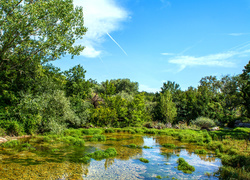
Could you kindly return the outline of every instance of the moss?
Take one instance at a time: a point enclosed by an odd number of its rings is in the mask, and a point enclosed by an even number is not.
[[[20,142],[17,140],[10,140],[12,141],[8,141],[6,142],[1,144],[2,147],[8,148],[12,148],[16,147],[20,145]]]
[[[177,160],[178,165],[177,169],[183,171],[185,173],[191,174],[194,170],[195,172],[195,168],[187,163],[185,160],[186,159],[180,158]]]
[[[199,149],[195,150],[195,154],[207,154],[207,151],[203,149],[197,150]]]
[[[96,134],[100,134],[104,131],[101,129],[92,128],[90,129],[80,129],[81,133],[85,135],[92,135]]]
[[[139,158],[140,161],[145,163],[149,163],[149,160],[148,160],[144,158]]]
[[[92,141],[106,141],[106,136],[104,135],[95,135],[89,140]]]
[[[151,149],[152,147],[147,146],[143,146],[144,149]]]
[[[77,146],[84,146],[85,142],[83,139],[78,138],[70,136],[66,136],[68,137],[62,137],[61,140],[66,143],[69,144]]]
[[[105,133],[115,133],[115,129],[111,128],[107,128],[109,129],[105,129]]]
[[[117,154],[117,152],[115,148],[109,148],[104,151],[99,150],[94,152],[95,153],[91,153],[87,155],[87,156],[92,158],[96,160],[100,160],[106,158],[115,157]]]
[[[161,146],[172,149],[176,148],[177,147],[173,144],[164,144]]]

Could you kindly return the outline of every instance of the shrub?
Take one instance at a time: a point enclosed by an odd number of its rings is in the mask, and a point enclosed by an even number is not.
[[[211,119],[206,117],[198,117],[197,119],[192,121],[192,125],[193,124],[201,128],[207,129],[212,127],[215,126],[215,122]]]
[[[177,168],[179,168],[177,169],[183,171],[184,173],[188,173],[191,174],[194,170],[195,172],[195,168],[187,163],[185,160],[186,159],[180,158],[177,160],[178,166]]]

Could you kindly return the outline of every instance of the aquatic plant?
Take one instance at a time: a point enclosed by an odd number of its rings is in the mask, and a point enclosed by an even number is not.
[[[195,172],[195,168],[187,163],[185,160],[186,159],[180,158],[177,160],[178,165],[177,169],[183,171],[185,173],[191,174],[194,170]]]
[[[173,149],[177,147],[173,144],[167,144],[169,143],[165,144],[162,144],[162,146],[168,148]]]
[[[126,147],[133,148],[137,148],[137,145],[134,144],[130,144]]]
[[[92,141],[106,141],[106,136],[104,135],[95,135],[89,140]]]
[[[107,128],[109,129],[105,129],[105,133],[114,133],[115,131],[115,129],[111,128]]]
[[[197,150],[199,149],[195,150],[195,152],[193,153],[198,154],[207,154],[207,151],[203,149]]]
[[[102,129],[92,128],[88,129],[80,129],[81,133],[85,135],[92,135],[96,134],[100,134],[104,131]]]
[[[106,158],[115,157],[117,154],[117,152],[115,148],[109,148],[104,151],[99,150],[92,153],[87,154],[87,156],[92,158],[96,160],[100,160]]]
[[[8,148],[12,148],[16,147],[21,143],[17,140],[10,140],[12,141],[8,141],[6,142],[1,144],[2,147]]]
[[[144,158],[139,158],[140,161],[145,163],[149,163],[149,160],[148,160]]]
[[[66,143],[77,146],[84,146],[85,142],[83,139],[78,138],[70,136],[65,136],[67,137],[62,137],[61,140]]]
[[[163,178],[159,175],[157,175],[156,177],[157,179],[161,179]]]
[[[205,176],[211,177],[212,175],[212,173],[206,172],[205,171]]]

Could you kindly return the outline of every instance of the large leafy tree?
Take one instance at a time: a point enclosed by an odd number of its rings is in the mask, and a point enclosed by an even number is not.
[[[58,59],[65,54],[78,55],[84,48],[82,45],[74,46],[75,41],[85,35],[86,29],[83,25],[83,15],[82,8],[78,7],[74,7],[72,0],[0,0],[0,76],[1,82],[0,88],[2,103],[9,104],[15,99],[18,91],[25,90],[30,86],[25,82],[29,80],[32,85],[32,80],[36,78],[39,73],[37,70],[41,64]]]
[[[177,109],[175,104],[173,101],[172,95],[169,89],[163,93],[158,94],[156,98],[156,100],[157,104],[155,108],[154,115],[155,120],[156,120],[160,121],[164,123],[169,123],[167,122],[173,123],[177,115]]]
[[[245,108],[247,113],[246,114],[247,117],[250,118],[250,60],[243,70],[243,72],[240,76],[242,81],[241,92],[242,92],[243,104]]]

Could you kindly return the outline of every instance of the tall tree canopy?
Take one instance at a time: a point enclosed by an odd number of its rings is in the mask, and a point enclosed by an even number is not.
[[[33,80],[40,74],[41,64],[57,59],[66,54],[77,55],[85,48],[82,45],[74,46],[75,41],[83,36],[87,30],[83,25],[83,15],[82,8],[74,7],[72,0],[0,0],[0,78],[1,80],[0,91],[3,95],[4,103],[9,104],[16,99],[16,93],[22,90],[26,91],[28,86],[27,79]]]
[[[243,100],[243,105],[245,106],[247,113],[247,117],[250,118],[250,60],[243,70],[243,72],[240,76],[242,80],[243,83],[241,89]]]

